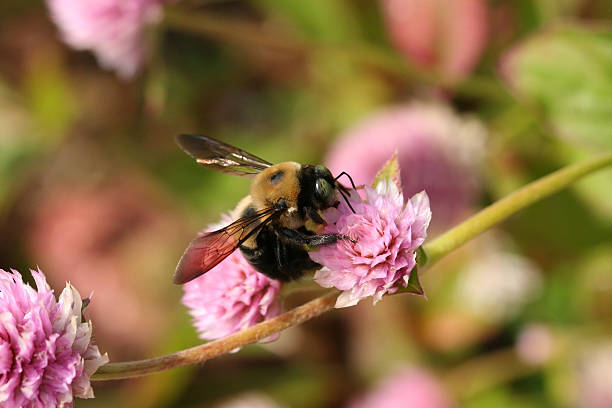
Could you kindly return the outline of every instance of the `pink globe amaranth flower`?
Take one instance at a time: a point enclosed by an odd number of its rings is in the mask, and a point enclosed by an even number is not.
[[[220,404],[215,406],[215,408],[283,408],[283,407],[267,396],[263,394],[255,392],[250,392],[231,399]]]
[[[162,5],[171,0],[47,0],[52,19],[58,26],[65,42],[77,50],[91,50],[96,56],[100,64],[105,68],[114,70],[123,78],[130,78],[137,72],[146,56],[146,40],[144,31],[147,25],[154,23],[160,19]]]
[[[108,362],[107,354],[101,355],[97,346],[91,344],[92,326],[91,321],[83,322],[81,312],[82,302],[78,291],[68,283],[57,301],[44,276],[41,271],[31,271],[37,290],[24,283],[20,274],[16,271],[8,272],[0,269],[0,406],[7,408],[52,407],[72,407],[73,397],[94,398],[89,378],[100,366]]]
[[[434,233],[442,231],[464,218],[474,210],[481,191],[481,166],[484,159],[486,131],[478,120],[457,115],[447,105],[414,102],[408,105],[389,108],[374,114],[347,130],[332,147],[325,161],[328,168],[335,174],[345,171],[351,174],[356,184],[369,184],[380,168],[396,150],[401,171],[402,190],[407,197],[425,189],[430,199],[432,210],[435,216],[431,228]]]
[[[537,266],[527,258],[500,248],[498,243],[493,240],[487,242],[482,240],[479,247],[479,254],[468,263],[456,281],[454,297],[455,309],[464,311],[484,323],[499,324],[508,321],[516,316],[527,304],[539,295],[542,284],[541,272]]]
[[[189,310],[194,319],[194,324],[201,339],[210,340],[221,338],[252,326],[258,323],[279,315],[281,311],[280,300],[278,296],[281,285],[279,281],[272,279],[257,271],[245,260],[240,251],[236,250],[220,263],[207,273],[185,284],[182,302]],[[273,336],[269,341],[275,340],[279,336]]]
[[[361,398],[356,400],[349,404],[349,408],[395,408],[399,407],[422,408],[449,408],[453,406],[446,392],[436,378],[426,371],[413,367],[408,367],[387,379],[373,391]]]
[[[446,74],[451,79],[459,79],[470,73],[478,61],[486,43],[488,28],[488,0],[381,0],[383,13],[391,39],[398,50],[405,56],[423,68],[435,68]]]
[[[404,205],[403,195],[396,184],[389,180],[381,180],[374,189],[365,186],[366,201],[362,200],[355,192],[350,199],[355,214],[344,202],[336,209],[328,210],[326,214],[329,223],[325,228],[325,233],[337,233],[347,235],[357,241],[342,240],[333,245],[322,246],[316,251],[310,252],[310,258],[326,267],[315,273],[315,281],[323,287],[334,287],[343,291],[336,303],[336,307],[345,307],[355,305],[363,298],[372,296],[375,304],[385,293],[395,293],[399,288],[408,286],[411,271],[416,265],[416,251],[424,242],[431,217],[428,195],[424,192],[418,193]]]
[[[95,290],[96,300],[87,307],[88,315],[96,324],[96,338],[114,358],[128,360],[142,358],[151,352],[172,326],[175,301],[167,297],[168,266],[176,261],[176,253],[183,249],[180,240],[187,230],[183,222],[162,199],[151,183],[144,178],[122,169],[115,175],[107,175],[99,182],[50,183],[32,199],[35,204],[23,211],[27,223],[26,242],[30,257],[45,265],[45,272],[50,285],[59,285],[68,280],[86,294]]]
[[[548,363],[554,356],[557,346],[557,341],[550,327],[542,323],[532,323],[525,326],[519,334],[515,346],[515,351],[520,360],[526,364],[539,366]]]
[[[579,357],[577,371],[577,391],[576,400],[574,406],[581,408],[608,408],[612,406],[612,342],[606,341],[599,344],[591,344],[583,349]]]

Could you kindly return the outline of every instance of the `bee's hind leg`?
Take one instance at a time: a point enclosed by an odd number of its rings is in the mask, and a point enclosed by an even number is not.
[[[355,242],[355,240],[346,235],[338,234],[323,234],[308,236],[304,235],[296,230],[285,228],[280,229],[280,231],[285,240],[293,243],[299,245],[306,245],[311,247],[315,247],[335,243],[341,239],[346,239]]]

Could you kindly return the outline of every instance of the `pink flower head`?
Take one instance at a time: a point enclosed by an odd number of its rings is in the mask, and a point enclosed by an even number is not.
[[[215,407],[216,408],[284,408],[265,395],[255,392],[250,392],[231,399],[231,400],[226,401]]]
[[[97,346],[91,344],[92,326],[91,321],[83,322],[81,312],[82,302],[78,291],[68,283],[57,301],[43,274],[39,271],[31,271],[38,290],[24,283],[20,274],[16,271],[8,272],[0,269],[0,406],[7,408],[44,407],[60,406],[65,407],[72,407],[73,397],[94,398],[89,378],[100,366],[108,362],[108,356],[100,354]]]
[[[328,221],[332,221],[325,228],[325,233],[335,233],[347,235],[357,241],[342,240],[334,245],[323,246],[316,251],[310,252],[311,259],[327,267],[317,271],[315,281],[323,287],[334,287],[343,291],[337,300],[336,307],[343,307],[355,305],[363,298],[372,296],[375,304],[384,294],[396,292],[399,288],[408,286],[411,272],[416,265],[416,251],[424,242],[431,215],[428,196],[425,192],[418,193],[404,204],[403,195],[398,186],[392,180],[381,180],[374,189],[365,186],[366,200],[362,200],[357,194],[353,194],[350,200],[355,213],[344,202],[339,206],[337,212],[333,209],[327,212]]]
[[[207,273],[185,284],[182,300],[183,304],[189,308],[194,320],[194,324],[199,334],[201,339],[208,340],[222,338],[266,320],[275,317],[280,314],[281,308],[278,294],[282,284],[278,281],[270,278],[254,269],[244,258],[238,249]],[[268,340],[276,340],[276,336]],[[209,228],[213,230],[218,228]]]
[[[400,52],[417,64],[425,68],[436,68],[453,79],[461,78],[469,74],[477,63],[486,41],[488,28],[488,11],[487,0],[381,0],[383,12],[391,39]]]
[[[170,0],[46,0],[52,17],[60,29],[65,42],[77,50],[91,50],[97,57],[100,64],[105,68],[115,70],[122,78],[129,78],[137,72],[142,63],[146,53],[144,30],[146,26],[159,20],[161,16],[161,6]]]
[[[349,405],[350,408],[393,408],[400,407],[423,408],[446,408],[453,407],[445,391],[435,377],[425,371],[412,367],[405,369],[384,381],[378,388]]]
[[[577,399],[573,405],[579,408],[608,408],[612,406],[612,342],[607,341],[599,344],[593,344],[581,351],[578,361],[577,373]]]
[[[370,183],[379,169],[396,150],[398,154],[403,192],[408,197],[425,189],[430,199],[432,211],[435,215],[432,227],[434,231],[441,231],[461,220],[475,208],[480,191],[480,166],[483,160],[486,131],[477,120],[458,116],[447,106],[435,104],[413,103],[408,105],[387,109],[371,116],[344,133],[331,149],[325,163],[334,175],[346,170],[351,175],[357,185]]]

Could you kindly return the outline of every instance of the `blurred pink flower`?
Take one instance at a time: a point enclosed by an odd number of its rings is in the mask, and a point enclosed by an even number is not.
[[[399,407],[422,408],[448,408],[453,406],[446,393],[437,379],[430,374],[417,368],[410,367],[404,369],[397,374],[387,379],[373,391],[350,404],[348,408],[394,408]]]
[[[52,18],[58,26],[66,43],[78,50],[91,50],[97,57],[100,64],[105,68],[115,70],[122,78],[128,78],[134,75],[138,70],[146,56],[146,48],[144,31],[147,25],[157,22],[161,17],[162,5],[172,0],[47,0],[48,5]]]
[[[251,393],[247,393],[231,399],[219,405],[216,405],[215,408],[282,408],[282,406],[278,404],[273,400],[263,394],[253,392]]]
[[[462,78],[471,72],[478,61],[486,42],[488,27],[488,9],[487,0],[381,0],[383,12],[391,39],[400,52],[424,68],[435,68],[446,74],[452,79]]]
[[[480,165],[483,160],[486,131],[478,120],[459,117],[449,108],[443,105],[418,103],[387,109],[371,116],[344,133],[332,147],[326,159],[327,167],[335,174],[346,170],[358,184],[369,184],[379,169],[394,151],[398,151],[403,193],[408,197],[425,189],[430,199],[434,219],[431,227],[434,232],[443,230],[460,220],[473,211],[480,193]]]
[[[48,184],[39,196],[30,198],[31,208],[25,215],[28,219],[27,245],[31,257],[44,265],[49,281],[57,284],[68,280],[85,292],[95,291],[96,300],[88,308],[89,315],[96,323],[96,336],[108,352],[117,358],[126,359],[141,358],[148,354],[172,324],[171,314],[180,312],[172,308],[176,303],[168,294],[168,286],[171,280],[171,269],[181,248],[180,238],[184,237],[181,220],[172,213],[146,179],[136,176],[108,177],[104,183],[87,186],[81,181],[68,186]]]
[[[542,323],[531,323],[522,329],[518,337],[515,345],[515,349],[518,356],[524,363],[532,365],[543,365],[550,361],[553,356],[557,347],[557,342],[549,326]]]
[[[578,385],[577,402],[576,406],[580,408],[607,408],[612,407],[612,342],[607,342],[588,347],[585,351],[579,362],[578,375]]]
[[[20,274],[14,270],[10,273],[0,269],[0,405],[6,408],[49,407],[55,406],[72,407],[73,397],[94,398],[89,378],[100,366],[108,362],[108,356],[100,354],[97,346],[91,344],[92,326],[91,321],[83,322],[81,312],[82,302],[78,291],[68,283],[57,301],[42,272],[38,271],[31,271],[38,290],[24,283]]]
[[[325,233],[337,233],[347,235],[357,241],[341,240],[337,244],[324,246],[310,253],[311,258],[326,267],[315,273],[315,281],[323,287],[333,287],[344,291],[338,298],[336,307],[345,307],[355,305],[363,298],[372,296],[375,304],[385,293],[394,293],[401,287],[407,287],[411,271],[416,265],[416,251],[424,242],[431,217],[428,195],[424,192],[415,195],[404,205],[403,194],[393,181],[383,180],[377,184],[376,190],[365,186],[366,199],[364,202],[355,192],[350,200],[356,214],[343,202],[338,208],[329,210],[326,214],[329,223],[325,228]]]
[[[466,265],[465,269],[457,279],[454,297],[457,310],[467,311],[470,315],[490,324],[505,322],[513,318],[531,301],[539,295],[542,284],[541,272],[535,263],[522,256],[505,250],[494,241],[481,241],[479,248],[479,254]]]
[[[189,282],[184,285],[183,304],[189,308],[194,320],[194,324],[201,338],[207,340],[222,338],[271,318],[278,316],[281,311],[280,301],[278,294],[281,287],[281,283],[258,272],[245,260],[240,251],[238,249],[207,273]],[[279,336],[275,336],[267,340],[275,340]]]

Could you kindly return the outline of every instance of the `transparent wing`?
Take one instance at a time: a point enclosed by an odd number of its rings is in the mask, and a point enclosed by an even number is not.
[[[209,137],[200,135],[181,134],[175,138],[176,142],[183,150],[196,159],[197,162],[208,168],[225,173],[234,175],[250,177],[271,166],[272,164],[258,157],[238,148]]]
[[[179,284],[183,284],[207,272],[228,256],[240,245],[250,237],[275,218],[281,211],[273,207],[268,207],[249,216],[240,218],[226,227],[219,230],[207,233],[197,237],[192,241],[184,253],[176,268],[173,279],[174,283]]]

